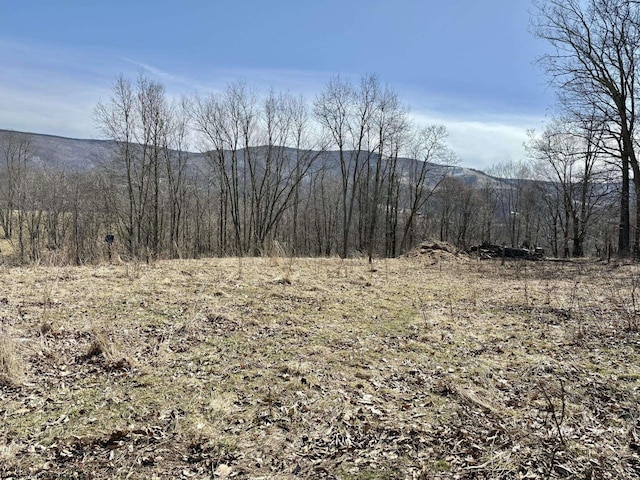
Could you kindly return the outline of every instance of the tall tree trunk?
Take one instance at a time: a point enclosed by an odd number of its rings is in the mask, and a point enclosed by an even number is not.
[[[620,256],[627,256],[630,252],[630,191],[629,168],[629,162],[628,155],[624,154],[622,156],[622,182],[620,200],[620,218],[619,227],[618,250]]]

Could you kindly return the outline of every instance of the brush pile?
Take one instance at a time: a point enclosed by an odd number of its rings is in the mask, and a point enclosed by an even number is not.
[[[419,256],[426,256],[434,262],[445,260],[458,260],[467,258],[467,254],[453,245],[447,242],[435,241],[427,241],[422,243],[407,255],[412,257]]]
[[[517,258],[529,260],[538,260],[544,258],[544,249],[537,247],[533,249],[525,248],[508,247],[497,245],[483,244],[483,245],[471,247],[468,252],[471,254],[478,255],[481,259],[500,258]]]

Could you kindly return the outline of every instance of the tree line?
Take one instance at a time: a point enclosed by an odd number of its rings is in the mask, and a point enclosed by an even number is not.
[[[583,240],[587,234],[596,205],[607,192],[601,182],[612,177],[616,179],[616,189],[618,228],[616,233],[618,254],[640,256],[640,166],[637,152],[638,142],[635,129],[638,73],[637,67],[640,50],[640,5],[635,0],[535,0],[532,23],[533,33],[549,45],[549,52],[541,57],[540,61],[558,95],[557,118],[551,121],[543,132],[533,137],[531,144],[536,157],[547,168],[547,177],[556,184],[562,208],[558,209],[558,220],[573,240],[573,250],[568,249],[569,238],[563,240],[563,251],[581,256],[584,252]]]
[[[635,152],[635,60],[640,38],[637,5],[629,0],[539,0],[532,21],[535,34],[554,47],[540,60],[559,96],[558,115],[540,132],[529,132],[526,158],[497,164],[475,182],[463,176],[447,143],[447,129],[442,125],[416,126],[396,93],[373,75],[364,75],[358,82],[336,76],[312,102],[285,92],[260,92],[243,82],[231,83],[224,91],[172,100],[161,83],[143,75],[134,80],[120,76],[114,83],[110,98],[95,107],[95,120],[102,137],[112,141],[112,155],[92,171],[63,171],[33,160],[37,155],[27,136],[16,132],[1,138],[0,221],[7,251],[17,262],[38,262],[45,258],[76,264],[102,261],[112,255],[139,260],[235,255],[360,256],[367,258],[400,256],[425,239],[441,239],[464,249],[481,243],[544,247],[553,256],[636,254],[640,251],[639,206],[640,171]],[[115,243],[104,242],[106,234],[115,236]]]

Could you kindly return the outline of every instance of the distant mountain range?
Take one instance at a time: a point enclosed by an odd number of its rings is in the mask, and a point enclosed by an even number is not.
[[[110,140],[74,139],[51,135],[25,132],[18,132],[0,129],[0,166],[5,163],[5,152],[4,145],[11,136],[17,136],[27,141],[30,145],[32,162],[37,166],[70,172],[88,172],[109,163],[114,154],[116,142]],[[501,181],[478,170],[455,166],[450,168],[449,174],[461,180],[470,186],[479,187],[491,183],[499,183]],[[195,165],[204,163],[204,153],[190,153],[191,162]],[[337,157],[337,152],[327,151],[324,158]],[[415,162],[415,159],[403,158],[398,162]],[[447,168],[443,165],[434,165],[435,170]]]

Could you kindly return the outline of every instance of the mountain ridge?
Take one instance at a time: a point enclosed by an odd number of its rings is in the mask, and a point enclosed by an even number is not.
[[[38,166],[72,172],[88,172],[108,163],[114,152],[117,142],[113,140],[103,139],[86,139],[66,137],[58,135],[0,129],[0,162],[5,163],[5,150],[2,144],[5,144],[7,139],[13,136],[27,140],[31,150],[32,161]],[[434,168],[451,168],[449,175],[460,179],[465,183],[471,185],[482,185],[488,182],[494,182],[498,180],[477,169],[453,165],[434,164]],[[189,151],[192,162],[204,159],[206,153]],[[400,157],[399,162],[413,162],[418,161],[407,157]],[[329,150],[323,154],[330,157],[338,153],[334,150]],[[287,150],[295,151],[294,147],[285,147]],[[265,146],[250,147],[260,150]]]

